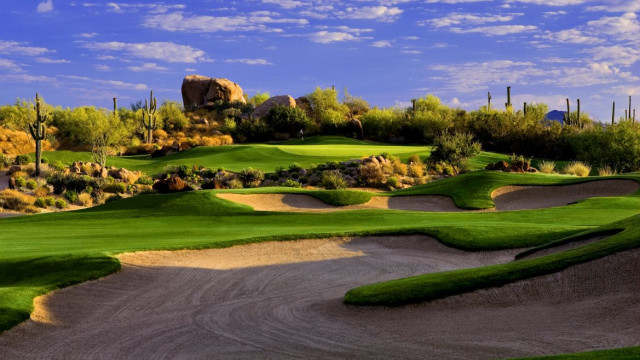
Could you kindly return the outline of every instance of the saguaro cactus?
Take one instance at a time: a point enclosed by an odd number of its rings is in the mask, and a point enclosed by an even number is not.
[[[615,124],[615,101],[613,101],[612,108],[612,121],[611,123],[612,125]]]
[[[507,103],[505,103],[505,106],[508,111],[511,107],[511,88],[509,85],[507,88]]]
[[[527,114],[527,102],[524,102],[523,109],[523,113],[525,117]]]
[[[582,123],[580,117],[580,99],[577,99],[577,120],[576,118],[577,125],[581,127],[582,125]]]
[[[36,102],[35,106],[36,114],[36,120],[33,124],[29,124],[29,130],[31,135],[35,141],[36,149],[35,153],[36,155],[36,163],[35,176],[39,176],[41,170],[42,146],[42,140],[44,140],[46,133],[46,129],[45,124],[48,119],[48,115],[42,114],[41,109],[41,104],[40,99],[38,94],[36,92]]]
[[[487,110],[490,111],[491,109],[491,94],[492,93],[488,92],[488,103]]]
[[[143,124],[147,132],[147,143],[149,144],[153,142],[153,131],[157,128],[156,113],[157,103],[157,99],[153,95],[153,91],[151,91],[149,102],[145,98],[145,104],[142,109],[143,113]]]
[[[566,98],[567,110],[565,123],[568,125],[571,125],[571,117],[570,106],[570,102],[568,98]]]

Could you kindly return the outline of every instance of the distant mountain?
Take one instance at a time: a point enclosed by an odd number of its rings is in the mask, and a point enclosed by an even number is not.
[[[553,110],[549,112],[546,117],[549,120],[558,122],[561,124],[563,124],[564,120],[564,116],[565,112],[563,111],[557,110]]]

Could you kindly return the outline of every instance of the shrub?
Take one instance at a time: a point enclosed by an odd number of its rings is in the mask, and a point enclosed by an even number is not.
[[[186,165],[182,165],[178,166],[175,172],[176,173],[182,178],[185,179],[193,176],[193,170],[194,166]]]
[[[45,186],[41,187],[40,187],[34,190],[34,196],[41,197],[46,197],[50,192],[49,188]]]
[[[46,203],[45,198],[41,197],[39,197],[35,200],[34,205],[41,208],[45,208],[47,207]]]
[[[423,176],[424,174],[424,168],[422,164],[420,163],[413,163],[408,166],[408,175],[415,178],[419,178]]]
[[[55,207],[59,209],[62,209],[67,208],[68,205],[67,204],[65,200],[61,199],[57,199],[56,201],[55,199]]]
[[[300,165],[294,162],[295,163],[292,163],[288,166],[288,170],[292,172],[298,172],[303,168]]]
[[[45,200],[45,204],[48,206],[55,206],[56,199],[53,197],[46,197]]]
[[[227,186],[231,189],[242,189],[243,187],[243,182],[240,180],[236,178],[232,179],[227,182]]]
[[[126,184],[122,183],[112,183],[104,186],[101,190],[106,193],[110,193],[114,194],[125,193],[127,189],[127,188]]]
[[[15,182],[17,187],[25,187],[26,185],[26,181],[22,176],[15,178]]]
[[[380,167],[376,164],[371,162],[365,165],[360,166],[358,170],[360,177],[361,181],[365,184],[375,186],[379,185],[382,183],[384,175]]]
[[[265,118],[265,121],[275,132],[293,134],[298,133],[301,129],[305,132],[310,128],[311,122],[307,117],[306,113],[301,109],[296,107],[294,108],[288,106],[276,105],[269,111]]]
[[[474,141],[472,135],[462,133],[460,134],[443,134],[437,137],[434,142],[434,148],[430,156],[432,161],[437,162],[444,162],[452,165],[454,173],[457,174],[462,165],[470,158],[480,153],[481,149],[480,143]]]
[[[396,189],[400,187],[400,183],[398,179],[394,176],[390,176],[392,177],[387,178],[386,185],[392,190]]]
[[[578,161],[575,161],[570,163],[563,169],[563,173],[569,175],[574,175],[582,177],[590,176],[589,175],[591,171],[591,167],[588,165],[582,162]]]
[[[347,183],[344,179],[339,171],[335,170],[326,170],[322,172],[321,186],[327,189],[342,189],[347,187]]]
[[[8,167],[12,164],[14,160],[10,157],[1,152],[0,153],[0,169],[3,169]]]
[[[250,188],[254,187],[258,187],[264,178],[264,172],[259,169],[254,169],[250,167],[241,171],[238,177],[242,182],[244,186]]]
[[[538,164],[539,169],[538,170],[542,173],[548,174],[552,174],[554,172],[555,168],[555,162],[551,161],[543,161]]]
[[[411,156],[408,161],[409,164],[413,163],[414,164],[423,164],[423,163],[418,154],[415,154]]]
[[[91,206],[93,203],[93,199],[91,195],[87,193],[81,193],[83,194],[79,194],[78,197],[77,201],[80,205],[85,206]]]
[[[30,163],[31,161],[30,156],[26,154],[22,154],[15,157],[14,162],[17,165],[25,165]]]
[[[98,188],[99,186],[98,180],[86,175],[82,176],[71,174],[65,175],[58,172],[50,175],[47,179],[47,183],[53,186],[55,194],[62,194],[66,190],[72,190],[78,193],[83,192],[87,187]]]
[[[66,165],[61,161],[59,160],[57,160],[52,163],[51,164],[51,168],[52,166],[55,170],[62,171],[66,169]]]
[[[406,175],[408,170],[408,166],[400,161],[399,159],[395,159],[393,164],[394,168],[394,172],[402,176],[404,176]]]
[[[34,204],[35,198],[34,198],[19,191],[7,189],[0,191],[0,207],[8,210],[19,211],[25,211],[30,206]]]
[[[63,196],[67,199],[69,203],[74,203],[78,202],[78,193],[72,190],[68,190],[64,192]]]
[[[617,172],[616,171],[611,169],[611,167],[607,165],[608,166],[598,168],[598,175],[601,176],[609,176],[616,175]]]
[[[286,187],[299,188],[302,186],[300,182],[291,179],[287,179],[283,184],[282,182],[282,186]]]
[[[105,198],[104,203],[108,203],[122,199],[122,196],[121,196],[117,194],[116,195],[112,195]]]
[[[27,189],[33,190],[36,189],[37,185],[37,182],[35,180],[31,179],[27,181],[26,184]]]
[[[154,181],[151,177],[148,176],[143,174],[144,175],[141,175],[135,183],[137,184],[144,185],[153,185]]]

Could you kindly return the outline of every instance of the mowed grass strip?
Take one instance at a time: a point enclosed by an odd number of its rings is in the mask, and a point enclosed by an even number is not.
[[[629,347],[625,348],[602,350],[568,354],[551,355],[547,356],[512,359],[510,360],[635,360],[640,359],[640,347]]]

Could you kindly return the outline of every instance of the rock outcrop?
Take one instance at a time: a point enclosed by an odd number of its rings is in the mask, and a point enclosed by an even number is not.
[[[184,183],[184,182],[177,174],[173,174],[170,178],[158,181],[154,183],[152,188],[160,193],[168,193],[175,192],[188,191],[193,190],[191,187]]]
[[[256,118],[260,118],[266,116],[272,108],[279,105],[282,106],[287,106],[292,108],[296,108],[296,100],[292,97],[288,95],[280,95],[272,97],[265,101],[261,104],[252,112],[251,117]]]
[[[185,110],[190,111],[201,107],[213,105],[214,102],[220,100],[224,102],[239,102],[246,103],[242,89],[238,84],[223,78],[213,78],[197,75],[188,75],[183,79],[182,90],[183,102]]]

